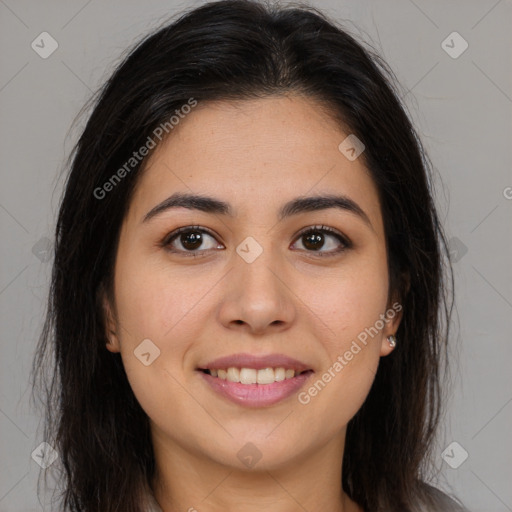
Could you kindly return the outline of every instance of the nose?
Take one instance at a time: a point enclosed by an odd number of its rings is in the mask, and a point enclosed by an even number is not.
[[[245,261],[236,254],[234,268],[228,273],[228,280],[224,284],[224,290],[221,307],[219,313],[221,322],[226,328],[235,329],[255,335],[280,332],[289,328],[294,321],[297,311],[292,288],[284,268],[277,263],[277,258],[272,256],[271,252],[264,250],[258,258],[250,263]]]

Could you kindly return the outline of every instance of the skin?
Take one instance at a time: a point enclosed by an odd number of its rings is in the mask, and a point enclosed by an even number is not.
[[[157,472],[151,487],[163,511],[257,511],[288,512],[300,510],[362,511],[341,489],[341,466],[347,424],[362,405],[369,391],[380,359],[393,351],[385,337],[396,332],[402,315],[398,312],[306,406],[298,402],[296,394],[276,404],[253,409],[232,403],[210,389],[196,368],[216,358],[240,352],[259,354],[283,353],[307,363],[316,372],[305,389],[331,367],[364,329],[372,326],[393,304],[387,302],[389,282],[383,222],[376,188],[361,157],[350,162],[337,147],[348,135],[313,99],[292,95],[246,101],[199,104],[153,152],[139,181],[121,230],[115,269],[114,304],[105,299],[110,352],[120,352],[131,387],[150,420]],[[326,193],[346,194],[361,207],[371,221],[371,227],[352,212],[334,208],[298,214],[278,222],[277,211],[286,202],[297,197]],[[206,194],[230,203],[235,213],[233,217],[182,208],[170,209],[143,223],[145,214],[174,192]],[[298,230],[321,224],[334,228],[350,239],[354,246],[332,257],[319,257]],[[209,228],[216,237],[203,233],[203,257],[188,257],[179,237],[173,243],[176,253],[169,252],[159,243],[176,228],[193,225]],[[235,250],[248,235],[254,238],[264,250],[254,262],[248,264]],[[145,367],[133,352],[148,337],[161,352],[151,364]],[[248,442],[254,443],[262,457],[252,468],[245,467],[236,454]],[[319,251],[330,253],[343,244],[327,233]]]

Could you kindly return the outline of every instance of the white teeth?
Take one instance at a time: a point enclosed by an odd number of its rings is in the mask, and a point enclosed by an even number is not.
[[[285,369],[281,367],[275,370],[275,381],[281,381],[285,380]]]
[[[230,367],[227,371],[227,380],[233,382],[239,382],[240,380],[240,371],[238,368]]]
[[[257,370],[253,369],[246,368],[242,368],[240,371],[240,382],[243,384],[255,384],[257,381]]]
[[[232,382],[246,384],[270,384],[292,378],[300,373],[292,369],[284,369],[283,367],[273,368],[268,367],[268,368],[258,370],[249,368],[242,368],[230,367],[226,369],[213,369],[209,370],[210,374],[215,377]]]
[[[274,376],[275,372],[274,372],[273,368],[265,368],[267,369],[262,369],[258,370],[257,375],[257,383],[260,384],[269,384],[274,382],[275,380]]]
[[[285,377],[286,379],[293,378],[295,374],[295,371],[292,369],[287,369],[285,372]]]

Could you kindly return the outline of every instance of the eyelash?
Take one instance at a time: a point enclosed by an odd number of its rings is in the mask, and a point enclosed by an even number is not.
[[[297,241],[302,237],[310,233],[326,233],[332,236],[342,243],[343,247],[333,251],[326,252],[309,250],[304,251],[311,253],[316,257],[333,257],[351,248],[352,244],[347,238],[343,236],[336,230],[327,226],[321,225],[315,225],[304,229],[299,232],[296,238]],[[214,250],[216,249],[207,249],[191,251],[170,248],[171,243],[180,235],[184,233],[194,232],[205,233],[215,238],[215,236],[210,230],[200,226],[185,226],[170,233],[161,241],[160,246],[172,253],[179,253],[189,257],[204,257],[206,251]]]

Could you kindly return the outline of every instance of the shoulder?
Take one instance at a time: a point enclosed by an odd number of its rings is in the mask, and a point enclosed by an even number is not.
[[[152,492],[148,491],[147,496],[147,508],[146,506],[145,512],[163,512],[161,508],[155,498]]]
[[[455,498],[451,497],[442,491],[428,484],[424,483],[421,490],[421,505],[418,509],[418,512],[471,512],[461,503]]]

